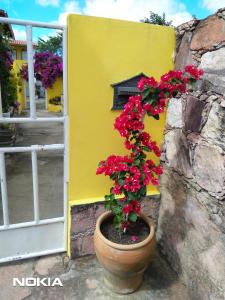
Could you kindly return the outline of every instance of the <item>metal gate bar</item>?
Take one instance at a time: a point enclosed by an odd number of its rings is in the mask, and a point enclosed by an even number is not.
[[[28,147],[4,147],[0,148],[0,170],[1,192],[2,196],[3,218],[4,224],[0,227],[0,231],[30,227],[40,225],[44,225],[63,222],[64,224],[64,244],[62,248],[55,249],[55,252],[67,250],[67,224],[66,220],[67,212],[67,169],[68,157],[67,152],[68,146],[67,127],[68,123],[67,110],[67,31],[66,26],[62,26],[57,24],[53,24],[13,19],[0,17],[0,23],[22,25],[26,27],[27,43],[29,91],[30,97],[30,117],[26,118],[4,118],[2,112],[1,85],[0,88],[0,123],[25,123],[32,122],[30,123],[43,122],[63,122],[64,126],[64,144],[38,145],[32,145]],[[62,30],[63,34],[63,117],[37,117],[36,112],[34,75],[33,56],[32,27],[38,27]],[[8,201],[5,162],[5,153],[21,153],[24,152],[31,152],[32,170],[33,192],[34,216],[34,221],[15,224],[9,224]],[[37,152],[47,150],[51,151],[58,150],[64,150],[64,186],[63,199],[64,203],[63,208],[63,217],[40,220],[39,211],[39,201],[38,178],[37,156]],[[40,253],[28,253],[19,257],[20,258],[32,257],[33,256],[40,255]],[[18,259],[15,257],[9,257],[5,259],[0,259],[0,262]],[[54,250],[50,250],[42,253],[42,255],[47,254],[54,253]]]
[[[8,204],[7,188],[6,179],[6,175],[5,160],[4,153],[0,153],[0,171],[1,185],[2,203],[3,211],[3,215],[4,227],[7,227],[9,224]]]

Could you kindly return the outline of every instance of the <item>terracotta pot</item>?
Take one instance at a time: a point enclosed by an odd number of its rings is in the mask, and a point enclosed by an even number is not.
[[[155,230],[147,217],[142,214],[141,217],[150,227],[150,234],[144,241],[130,245],[119,244],[112,242],[104,237],[100,230],[100,226],[105,220],[111,216],[111,212],[105,212],[98,218],[94,235],[94,245],[97,258],[104,268],[104,284],[111,290],[120,294],[128,294],[133,292],[139,288],[143,280],[143,274],[149,263],[153,254],[155,246]]]

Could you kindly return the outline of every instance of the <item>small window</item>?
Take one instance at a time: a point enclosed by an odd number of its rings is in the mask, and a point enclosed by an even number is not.
[[[27,51],[22,51],[22,60],[27,60]]]
[[[15,60],[17,59],[17,55],[16,50],[13,50],[12,53],[12,59]]]
[[[122,110],[125,104],[127,103],[130,96],[136,95],[140,93],[137,87],[137,85],[139,81],[142,77],[148,77],[143,73],[141,73],[137,75],[126,80],[111,85],[114,89],[113,105],[112,110]]]

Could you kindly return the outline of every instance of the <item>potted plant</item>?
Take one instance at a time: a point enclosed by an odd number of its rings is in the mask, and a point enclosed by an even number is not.
[[[94,244],[97,257],[105,269],[104,284],[116,293],[125,294],[132,293],[141,285],[144,272],[148,265],[154,250],[155,242],[155,230],[146,216],[141,213],[141,200],[146,194],[146,188],[149,184],[158,185],[158,175],[162,174],[163,170],[159,163],[157,166],[152,160],[147,158],[147,152],[152,152],[158,157],[160,157],[160,149],[148,133],[144,131],[144,121],[146,115],[154,118],[158,120],[160,113],[164,112],[167,100],[175,96],[179,93],[183,93],[190,88],[193,83],[201,77],[203,71],[198,69],[194,66],[186,66],[184,72],[180,71],[170,71],[166,74],[162,76],[158,83],[153,77],[148,78],[144,77],[138,82],[139,95],[130,97],[121,114],[116,118],[114,126],[124,140],[124,147],[131,152],[124,156],[112,155],[99,163],[96,174],[103,174],[109,177],[114,182],[109,194],[105,196],[105,208],[109,211],[104,213],[98,218],[94,235]]]
[[[60,96],[56,96],[54,97],[50,99],[49,98],[49,103],[55,105],[61,105],[61,97]]]

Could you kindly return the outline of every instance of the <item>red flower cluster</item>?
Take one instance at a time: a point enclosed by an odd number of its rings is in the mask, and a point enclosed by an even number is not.
[[[142,92],[145,89],[143,88],[149,87],[156,88],[158,86],[158,82],[156,81],[154,77],[146,78],[148,77],[142,77],[139,82],[137,86],[140,91]]]
[[[128,156],[121,156],[111,155],[105,161],[101,161],[98,168],[96,173],[97,175],[102,174],[104,174],[110,176],[116,172],[127,171],[128,169],[128,164],[133,162],[133,159]]]
[[[143,120],[144,114],[145,113],[142,107],[141,101],[141,97],[139,94],[138,96],[134,96],[130,97],[128,102],[125,106],[123,111],[120,115],[120,116],[116,118],[114,126],[115,129],[119,131],[120,135],[123,137],[128,137],[132,132],[136,131],[143,130],[144,126]]]
[[[146,132],[143,131],[139,136],[141,141],[143,145],[144,146],[148,148],[149,150],[154,152],[157,157],[160,157],[160,150],[155,141],[152,141],[150,135]]]
[[[185,72],[189,73],[195,80],[199,80],[200,78],[203,74],[204,73],[202,69],[198,70],[197,68],[196,70],[196,67],[192,65],[189,65],[185,67]]]
[[[153,115],[157,115],[164,112],[165,104],[165,102],[163,102],[162,106],[161,104],[153,106],[148,103],[144,104],[144,108],[147,113],[148,111],[151,115],[155,116]]]
[[[162,174],[163,170],[161,166],[156,164],[151,160],[147,159],[145,152],[153,152],[158,158],[160,155],[160,150],[156,143],[147,132],[144,131],[144,118],[146,114],[159,120],[159,114],[163,112],[165,108],[167,99],[175,96],[178,92],[182,93],[186,91],[186,87],[200,78],[203,74],[203,70],[197,70],[195,66],[187,66],[184,73],[181,71],[170,71],[161,77],[160,82],[157,82],[153,77],[147,78],[143,76],[137,85],[142,94],[130,97],[122,112],[115,120],[114,127],[119,132],[121,136],[125,138],[124,144],[126,149],[131,150],[130,156],[121,156],[111,155],[105,161],[101,161],[97,170],[97,174],[104,174],[110,177],[114,182],[114,184],[110,191],[110,195],[105,196],[107,201],[106,208],[111,209],[116,218],[114,220],[116,225],[123,230],[127,228],[131,222],[135,222],[141,209],[140,202],[142,197],[146,195],[146,186],[150,183],[154,185],[158,185],[158,181],[157,177]],[[123,199],[116,200],[114,195],[123,195]]]
[[[140,213],[141,208],[140,203],[136,200],[132,200],[130,203],[125,205],[123,209],[123,212],[126,214],[130,214],[128,213],[134,212],[138,214]]]

